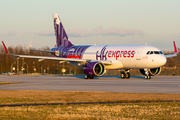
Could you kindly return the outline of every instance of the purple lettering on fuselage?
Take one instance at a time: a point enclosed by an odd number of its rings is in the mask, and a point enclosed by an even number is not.
[[[56,57],[69,58],[76,58],[81,59],[82,56],[85,51],[88,47],[91,47],[86,45],[81,45],[83,46],[74,46],[67,48],[69,47],[60,47],[52,48],[51,51],[56,51],[59,53],[57,54],[53,53],[53,55],[58,56]]]
[[[96,59],[97,61],[99,57],[100,59],[101,60],[107,60],[107,55],[108,51],[106,52],[105,53],[106,47],[107,46],[104,46],[99,54],[99,51],[96,52]]]

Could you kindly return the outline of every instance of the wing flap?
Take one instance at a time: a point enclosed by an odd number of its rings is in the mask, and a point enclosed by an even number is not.
[[[45,60],[49,60],[62,61],[77,62],[95,62],[95,61],[91,60],[83,59],[67,58],[52,57],[41,56],[37,56],[25,55],[10,54],[8,55],[10,55],[18,57],[27,58],[39,59],[39,61]],[[96,61],[98,62],[100,62],[106,65],[111,65],[112,63],[112,61],[108,60],[104,61]]]
[[[79,62],[86,62],[88,61],[84,59],[80,59],[66,58],[52,57],[41,56],[37,56],[25,55],[9,54],[10,55],[24,58],[30,58],[42,60],[49,60],[62,61],[66,61]]]

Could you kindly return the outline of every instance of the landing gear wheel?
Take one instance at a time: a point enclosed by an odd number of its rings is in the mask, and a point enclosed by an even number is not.
[[[84,75],[84,78],[87,79],[90,77],[88,75]]]
[[[145,79],[151,79],[151,76],[145,76]]]
[[[121,73],[121,77],[123,80],[126,76],[125,77],[125,72],[123,72]]]
[[[129,79],[130,77],[130,73],[128,71],[125,75],[126,79]]]
[[[94,79],[94,76],[89,76],[90,79]]]

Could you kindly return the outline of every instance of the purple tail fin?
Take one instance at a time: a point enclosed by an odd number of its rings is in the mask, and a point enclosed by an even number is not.
[[[54,26],[55,33],[56,39],[56,40],[57,47],[70,47],[74,45],[68,40],[68,37],[63,27],[62,23],[59,18],[58,14],[53,14]]]

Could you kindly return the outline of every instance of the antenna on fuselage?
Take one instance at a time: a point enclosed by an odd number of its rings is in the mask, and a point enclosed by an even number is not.
[[[146,41],[145,44],[146,45],[147,45]]]

